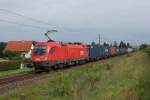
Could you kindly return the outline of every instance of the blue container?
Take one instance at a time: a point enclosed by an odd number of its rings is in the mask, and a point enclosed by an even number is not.
[[[128,53],[128,48],[125,48],[125,53]]]
[[[116,48],[116,54],[117,56],[120,55],[120,49],[118,48]]]
[[[108,58],[109,56],[109,48],[105,47],[103,47],[102,50],[102,54],[103,58]]]
[[[103,51],[102,53],[103,49],[104,48],[98,47],[89,47],[89,59],[91,60],[95,60],[99,59],[103,57]]]

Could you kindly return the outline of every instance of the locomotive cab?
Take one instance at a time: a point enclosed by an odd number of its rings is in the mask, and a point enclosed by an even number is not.
[[[32,53],[32,61],[35,69],[38,70],[48,70],[49,63],[48,59],[48,55],[50,48],[48,45],[36,45],[33,50]]]
[[[48,46],[35,46],[35,48],[33,50],[32,56],[33,54],[32,59],[32,60],[36,62],[46,61],[47,59],[47,55],[46,54],[48,51]]]

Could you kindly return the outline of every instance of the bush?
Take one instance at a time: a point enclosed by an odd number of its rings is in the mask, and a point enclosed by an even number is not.
[[[5,71],[19,69],[20,67],[21,61],[19,60],[14,60],[10,61],[0,62],[0,71]]]
[[[150,94],[149,96],[150,92],[150,78],[149,80],[150,74],[150,67],[148,66],[147,66],[145,71],[143,72],[142,76],[141,76],[139,81],[138,88],[139,100],[150,100]],[[150,55],[150,47],[147,47],[147,49],[146,47],[144,51],[148,53],[149,57]]]
[[[140,46],[140,50],[143,50],[149,46],[147,44],[143,44]]]
[[[6,57],[10,59],[16,59],[21,58],[21,54],[16,52],[6,51],[4,53],[4,57]]]
[[[145,50],[148,54],[150,57],[150,47],[147,47]]]
[[[0,42],[0,57],[1,57],[5,56],[3,55],[3,51],[6,45],[6,43],[4,42]]]
[[[150,92],[150,81],[149,76],[150,78],[150,74],[149,71],[150,73],[150,68],[147,68],[145,72],[143,74],[139,82],[138,88],[140,89],[138,91],[139,95],[139,99],[142,100],[150,100],[150,94],[149,96]]]

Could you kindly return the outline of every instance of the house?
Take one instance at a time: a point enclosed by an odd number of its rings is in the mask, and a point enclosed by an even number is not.
[[[20,53],[27,59],[31,58],[31,53],[34,46],[33,45],[33,41],[8,41],[8,42],[4,50],[4,52],[7,51],[15,52]]]

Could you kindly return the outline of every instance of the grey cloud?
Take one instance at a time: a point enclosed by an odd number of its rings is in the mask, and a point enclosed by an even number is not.
[[[0,39],[5,41],[9,40],[22,39],[20,40],[26,39],[30,39],[42,41],[46,40],[42,34],[43,32],[47,31],[46,29],[53,29],[58,29],[58,33],[52,35],[53,38],[57,40],[68,41],[77,41],[90,42],[94,40],[97,41],[99,32],[102,36],[104,41],[108,41],[110,42],[114,40],[118,40],[118,41],[122,40],[131,42],[133,44],[138,44],[144,42],[150,43],[150,39],[147,37],[150,37],[150,19],[149,21],[150,15],[150,0],[6,0],[4,1],[0,0],[0,8],[5,9],[20,13],[52,24],[52,26],[50,26],[34,22],[5,12],[0,11],[0,19],[2,19],[33,25],[47,28],[45,29],[35,29],[37,28],[24,27],[17,25],[13,25],[8,23],[0,22],[0,30],[1,34]],[[13,36],[8,38],[8,36],[13,34]]]

